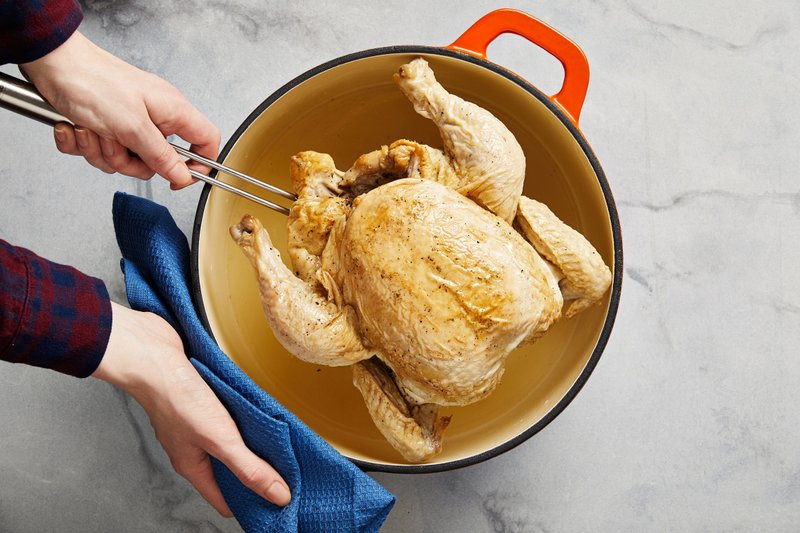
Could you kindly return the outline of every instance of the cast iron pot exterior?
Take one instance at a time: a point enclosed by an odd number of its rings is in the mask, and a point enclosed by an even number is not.
[[[480,37],[485,41],[482,51],[475,51],[479,46],[462,47],[458,44],[469,32],[449,47],[413,46],[393,46],[361,51],[331,60],[297,77],[280,88],[255,109],[239,127],[221,151],[218,160],[223,162],[254,121],[284,95],[312,78],[333,68],[362,59],[397,54],[447,57],[479,66],[514,83],[547,108],[579,146],[590,164],[602,192],[613,242],[613,260],[610,265],[613,272],[613,281],[600,333],[584,367],[568,390],[539,420],[514,436],[497,445],[460,459],[434,464],[404,464],[397,462],[364,459],[344,454],[362,469],[399,473],[427,473],[454,469],[477,463],[498,455],[515,447],[542,429],[564,410],[582,388],[596,366],[609,338],[615,318],[620,299],[623,267],[621,229],[613,197],[604,173],[593,151],[576,125],[585,90],[578,97],[580,101],[571,105],[567,111],[558,97],[550,97],[517,75],[485,59],[485,46],[498,35],[508,31],[520,34],[532,40],[530,35],[515,28],[495,28],[496,35]],[[209,333],[217,338],[208,317],[201,285],[201,230],[212,190],[212,186],[206,185],[201,194],[194,223],[191,259],[191,271],[195,303],[204,325]],[[520,12],[508,10],[489,13],[486,18],[503,13],[519,16]],[[364,146],[365,152],[378,146]],[[446,432],[444,446],[449,445]],[[588,66],[585,79],[588,84]],[[341,161],[342,166],[350,161]]]

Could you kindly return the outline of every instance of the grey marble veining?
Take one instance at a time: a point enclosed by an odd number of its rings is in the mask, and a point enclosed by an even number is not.
[[[792,0],[687,2],[627,0],[545,2],[295,2],[219,1],[155,2],[133,1],[85,1],[84,33],[110,51],[173,82],[220,127],[224,141],[255,106],[285,82],[320,63],[349,52],[392,44],[447,44],[491,8],[518,7],[544,19],[577,41],[589,58],[593,74],[580,125],[606,171],[621,213],[626,261],[623,296],[612,338],[595,372],[575,401],[548,427],[523,445],[491,461],[453,472],[416,476],[373,474],[399,499],[383,530],[390,532],[445,531],[506,532],[610,531],[793,531],[800,521],[800,427],[797,423],[800,371],[800,163],[800,4]],[[77,531],[237,531],[237,523],[219,518],[170,467],[139,405],[103,382],[76,380],[37,369],[3,364],[0,375],[0,532]],[[200,187],[172,194],[160,179],[147,184],[104,174],[55,151],[48,129],[7,113],[0,113],[0,237],[105,279],[116,301],[125,300],[110,214],[112,192],[119,190],[150,197],[169,207],[181,228],[189,235]],[[560,85],[559,65],[518,37],[502,37],[490,50],[490,57],[553,93]]]

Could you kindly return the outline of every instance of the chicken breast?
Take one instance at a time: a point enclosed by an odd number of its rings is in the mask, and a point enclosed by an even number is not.
[[[359,330],[365,346],[379,348],[379,355],[394,372],[399,387],[412,402],[445,405],[466,405],[487,396],[496,386],[502,374],[505,356],[533,331],[560,315],[561,301],[553,293],[533,248],[507,223],[446,186],[426,180],[402,179],[383,185],[357,198],[344,230],[337,272],[331,272],[359,319]],[[322,270],[329,269],[323,260]]]

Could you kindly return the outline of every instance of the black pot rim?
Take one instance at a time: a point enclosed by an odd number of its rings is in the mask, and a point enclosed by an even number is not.
[[[487,451],[459,460],[436,464],[402,465],[378,463],[348,458],[361,469],[367,471],[412,474],[441,472],[461,468],[482,462],[511,450],[544,428],[569,405],[583,387],[596,366],[607,343],[615,320],[620,298],[623,273],[623,259],[621,229],[614,199],[606,178],[597,158],[583,135],[562,110],[558,107],[541,91],[522,78],[494,63],[465,53],[445,48],[414,45],[404,45],[370,49],[342,56],[324,63],[298,76],[281,87],[260,104],[239,127],[228,141],[218,156],[221,163],[247,128],[272,104],[291,89],[314,76],[331,68],[353,61],[373,56],[404,53],[432,54],[452,57],[487,68],[519,85],[545,105],[556,115],[582,148],[596,175],[604,196],[611,224],[614,252],[614,271],[609,306],[601,333],[593,352],[582,372],[563,398],[539,421],[515,437]],[[191,258],[191,271],[192,293],[196,309],[206,330],[214,338],[203,303],[199,277],[199,236],[206,203],[212,187],[206,183],[199,199],[193,227]]]

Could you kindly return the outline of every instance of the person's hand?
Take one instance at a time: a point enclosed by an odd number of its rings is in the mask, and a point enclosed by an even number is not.
[[[173,86],[155,75],[142,71],[96,46],[78,31],[52,52],[37,60],[20,66],[49,103],[78,126],[74,128],[66,123],[58,124],[54,131],[57,147],[63,153],[83,156],[90,164],[107,173],[117,172],[142,179],[149,179],[155,172],[170,181],[172,189],[179,189],[194,182],[189,173],[188,166],[204,174],[211,170],[196,162],[185,163],[168,143],[164,136],[176,134],[191,144],[191,150],[212,160],[216,158],[220,140],[219,130],[203,115]],[[132,156],[127,149],[139,156]]]
[[[167,453],[176,472],[189,480],[203,497],[222,515],[228,517],[232,515],[214,478],[209,455],[221,461],[249,488],[266,499],[280,506],[287,505],[291,497],[285,481],[270,465],[247,448],[234,422],[225,408],[189,362],[184,353],[181,339],[168,323],[156,315],[134,311],[112,302],[113,317],[111,335],[106,353],[93,376],[114,384],[129,393],[143,406],[149,417],[157,438]]]

